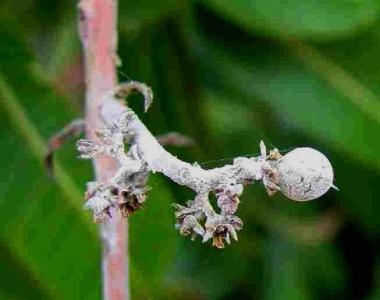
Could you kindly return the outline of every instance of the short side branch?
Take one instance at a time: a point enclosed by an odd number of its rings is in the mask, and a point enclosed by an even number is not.
[[[194,239],[199,234],[204,242],[212,238],[214,247],[224,248],[224,241],[230,244],[230,237],[237,240],[236,230],[242,230],[243,222],[235,215],[244,186],[257,181],[262,181],[270,196],[280,190],[290,198],[300,201],[313,199],[325,193],[332,185],[332,169],[330,164],[324,156],[316,150],[308,148],[298,148],[299,155],[292,155],[297,149],[282,157],[276,148],[267,154],[264,142],[260,143],[261,156],[251,158],[239,157],[234,159],[233,164],[208,170],[203,169],[199,165],[182,161],[165,150],[132,110],[114,98],[113,93],[108,93],[101,109],[101,115],[106,125],[98,131],[97,135],[101,140],[100,145],[86,140],[79,140],[77,146],[82,158],[93,158],[106,153],[116,158],[120,165],[119,170],[110,181],[102,185],[91,183],[88,188],[87,207],[93,210],[96,221],[103,221],[109,217],[111,207],[118,207],[124,216],[128,216],[139,207],[145,201],[146,191],[145,185],[149,172],[160,172],[178,184],[186,186],[194,191],[196,195],[193,201],[188,201],[186,206],[175,204],[176,211],[177,227],[182,235],[190,235]],[[216,213],[209,201],[210,193],[215,195],[220,212]],[[125,88],[128,93],[131,89],[126,83],[116,89],[119,97]],[[146,88],[144,84],[141,90],[145,98],[145,103],[152,103],[151,99],[146,99],[151,93],[145,93]],[[125,140],[130,146],[129,152],[125,153],[124,147]],[[131,82],[132,87],[136,90],[136,82]],[[304,154],[310,156],[305,158]]]

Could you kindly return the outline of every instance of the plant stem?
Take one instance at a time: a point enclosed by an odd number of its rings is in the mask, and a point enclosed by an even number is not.
[[[114,90],[116,85],[116,63],[117,34],[116,30],[117,14],[117,0],[81,0],[79,4],[79,27],[83,48],[85,60],[86,94],[86,136],[91,140],[96,141],[95,131],[102,123],[99,112],[100,106],[106,105],[103,95],[106,91]],[[103,243],[102,271],[103,275],[103,295],[105,300],[122,300],[129,299],[128,273],[127,224],[116,211],[111,211],[112,217],[109,223],[102,225],[101,232]],[[118,169],[118,164],[116,160],[108,156],[103,156],[94,160],[95,173],[98,181],[105,182],[111,178]]]

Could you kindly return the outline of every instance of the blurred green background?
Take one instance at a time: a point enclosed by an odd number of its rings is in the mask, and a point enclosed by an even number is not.
[[[380,203],[378,194],[380,166],[380,1],[370,0],[210,0],[194,1],[165,0],[119,0],[119,54],[124,64],[119,70],[131,78],[148,83],[155,91],[155,102],[149,113],[142,117],[154,134],[177,131],[195,138],[198,146],[187,149],[169,148],[173,153],[189,161],[196,161],[207,169],[227,163],[230,157],[257,153],[259,140],[263,139],[269,147],[288,149],[295,146],[312,146],[326,154],[334,165],[339,192],[330,191],[320,199],[305,203],[296,203],[279,195],[269,198],[260,184],[245,189],[238,214],[246,224],[237,242],[222,251],[182,237],[174,230],[173,202],[182,203],[194,196],[191,192],[170,182],[160,174],[152,176],[149,184],[152,189],[145,207],[130,218],[130,269],[133,299],[300,299],[380,299]],[[96,225],[92,223],[91,213],[82,209],[85,182],[92,179],[91,163],[77,160],[73,141],[62,148],[57,155],[57,179],[48,180],[41,161],[49,136],[75,117],[82,117],[84,96],[83,66],[76,22],[76,2],[67,0],[1,0],[0,10],[0,299],[101,299],[100,246]],[[141,100],[129,101],[141,116]],[[120,72],[120,81],[127,80]]]

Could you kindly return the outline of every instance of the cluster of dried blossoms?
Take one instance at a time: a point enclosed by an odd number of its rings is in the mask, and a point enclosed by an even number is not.
[[[182,235],[189,235],[193,240],[198,234],[204,243],[211,239],[214,247],[223,248],[225,242],[230,243],[230,238],[237,240],[237,232],[243,228],[243,221],[235,215],[244,186],[259,181],[263,183],[269,195],[280,191],[293,200],[302,201],[314,199],[324,194],[333,184],[333,171],[330,163],[324,155],[312,148],[298,148],[283,156],[275,149],[268,153],[263,142],[260,143],[261,155],[253,158],[237,157],[232,164],[208,170],[203,169],[198,165],[182,161],[165,150],[132,110],[121,103],[118,98],[127,96],[132,90],[144,94],[146,110],[152,102],[152,92],[146,85],[136,82],[129,82],[119,86],[116,92],[106,95],[108,99],[100,110],[105,126],[97,130],[98,142],[80,139],[76,144],[82,158],[92,159],[100,155],[109,155],[117,159],[120,166],[117,172],[109,182],[104,183],[92,182],[88,183],[85,208],[93,210],[95,222],[102,222],[111,217],[109,208],[117,207],[123,216],[127,217],[144,203],[147,191],[146,184],[149,173],[154,172],[162,173],[176,183],[186,186],[196,193],[194,200],[188,201],[185,205],[175,204],[176,227]],[[209,200],[210,193],[216,196],[219,213],[214,210]],[[127,153],[124,147],[125,143],[129,145]]]

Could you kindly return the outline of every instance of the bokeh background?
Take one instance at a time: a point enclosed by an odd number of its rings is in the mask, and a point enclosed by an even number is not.
[[[149,185],[152,189],[145,207],[130,218],[130,270],[133,299],[291,299],[302,300],[325,299],[380,299],[380,203],[379,199],[380,173],[380,2],[373,0],[206,0],[199,1],[171,0],[119,0],[119,54],[123,64],[119,69],[120,81],[130,78],[148,83],[155,92],[155,102],[148,114],[143,116],[141,101],[138,97],[130,102],[155,134],[176,131],[195,138],[197,146],[187,149],[169,148],[174,153],[187,161],[196,161],[207,169],[227,163],[232,156],[256,154],[261,138],[271,147],[288,150],[295,146],[311,146],[328,155],[335,169],[338,192],[332,190],[320,199],[298,204],[279,195],[269,198],[260,184],[245,189],[238,214],[246,224],[238,242],[223,250],[181,237],[175,230],[172,203],[182,203],[194,196],[191,192],[170,182],[158,174],[151,177]],[[69,121],[83,115],[84,86],[81,50],[77,32],[76,2],[67,0],[1,0],[0,8],[0,299],[101,299],[100,246],[96,225],[92,223],[91,213],[82,209],[85,182],[92,179],[91,163],[78,160],[73,141],[64,146],[56,156],[56,180],[49,180],[42,164],[47,138]]]

